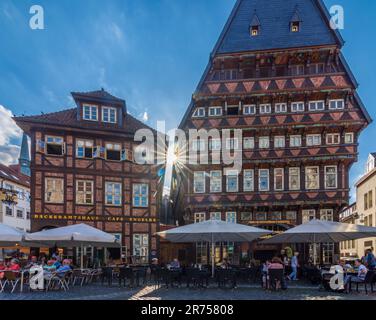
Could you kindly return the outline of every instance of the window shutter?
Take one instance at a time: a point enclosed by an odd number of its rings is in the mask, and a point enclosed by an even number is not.
[[[106,148],[102,147],[100,147],[100,158],[105,159],[106,155]]]
[[[100,147],[96,146],[98,147],[93,147],[93,158],[99,158],[99,151]]]
[[[65,155],[66,153],[66,145],[65,141],[62,145],[62,155]]]
[[[121,153],[121,161],[125,161],[134,162],[133,153],[134,152],[128,149],[123,149]]]
[[[126,161],[127,159],[127,153],[125,149],[124,148],[121,152],[121,161]]]
[[[44,155],[45,151],[45,146],[46,146],[45,142],[41,140],[37,140],[36,147],[36,152],[41,153],[43,153]]]
[[[95,146],[97,147],[93,147],[93,158],[100,158],[104,159],[105,157],[105,153],[106,149],[105,148],[100,146]]]

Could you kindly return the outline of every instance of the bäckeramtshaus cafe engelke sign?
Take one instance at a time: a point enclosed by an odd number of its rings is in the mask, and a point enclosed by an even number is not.
[[[120,217],[108,216],[98,216],[76,215],[70,215],[48,214],[35,214],[31,217],[36,220],[55,220],[68,221],[66,220],[73,221],[81,221],[96,222],[94,221],[103,222],[122,222],[143,223],[157,223],[158,219],[154,218],[142,217],[134,217],[124,216]]]

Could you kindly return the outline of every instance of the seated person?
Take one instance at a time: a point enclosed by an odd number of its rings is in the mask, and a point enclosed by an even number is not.
[[[65,259],[64,261],[63,259],[63,263],[56,271],[58,276],[63,278],[67,271],[68,272],[72,270],[71,265],[71,261],[69,259]]]
[[[54,264],[55,261],[53,260],[49,260],[46,265],[43,266],[44,274],[44,279],[48,280],[52,278],[55,274],[56,270],[56,268]]]
[[[31,269],[33,267],[38,265],[38,260],[36,256],[32,256],[31,259],[25,267],[25,269]]]
[[[12,259],[10,263],[10,266],[5,270],[9,271],[13,271],[17,277],[19,274],[20,268],[21,270],[19,263],[17,259]]]
[[[171,263],[170,266],[172,269],[179,269],[180,267],[180,263],[176,257]]]
[[[220,267],[223,269],[229,269],[230,267],[230,265],[227,259],[226,258],[220,263]]]
[[[350,264],[345,262],[345,260],[340,260],[339,265],[343,268],[344,272],[348,272],[347,271],[352,269],[353,268]]]
[[[45,266],[47,261],[46,257],[43,255],[44,256],[40,256],[39,259],[38,259],[41,266]]]
[[[54,257],[50,260],[54,261],[54,265],[56,269],[57,269],[62,266],[61,262],[60,261],[60,257],[58,256],[56,257]]]
[[[56,266],[54,264],[55,261],[53,260],[49,260],[45,266],[43,267],[44,271],[48,273],[52,273],[56,271]]]
[[[6,270],[6,266],[3,259],[0,259],[0,274],[0,280],[4,278],[4,272],[1,272],[1,271],[5,271]]]
[[[359,259],[355,261],[355,265],[358,270],[358,272],[357,276],[348,275],[345,279],[345,287],[347,294],[349,291],[350,283],[355,282],[355,283],[358,282],[359,283],[364,282],[365,279],[368,272],[368,270],[362,263],[360,259]]]

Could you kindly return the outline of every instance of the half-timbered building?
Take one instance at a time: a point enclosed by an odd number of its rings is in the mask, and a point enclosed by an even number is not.
[[[209,160],[222,148],[242,148],[242,170],[233,172],[222,164],[176,166],[176,171],[174,196],[181,223],[186,224],[198,222],[208,219],[220,219],[270,229],[278,232],[313,219],[339,220],[339,212],[349,201],[349,171],[353,163],[357,161],[359,134],[372,121],[356,91],[358,85],[341,51],[344,42],[339,32],[331,27],[329,13],[321,0],[238,0],[210,56],[210,60],[180,126],[186,132],[191,129],[242,129],[242,142],[231,138],[227,141],[209,140]],[[236,264],[251,251],[261,260],[281,248],[258,245],[252,249],[248,244],[218,243],[215,254],[217,261],[227,256]],[[209,247],[200,243],[194,248],[197,262],[208,262]],[[337,247],[330,244],[321,246],[321,258],[323,262],[330,262]],[[295,247],[308,258],[310,247]],[[199,143],[191,141],[190,149],[206,149]]]
[[[133,153],[135,146],[141,142],[134,142],[134,136],[137,130],[150,128],[127,113],[126,102],[102,90],[85,93],[71,93],[77,107],[63,111],[35,116],[16,117],[15,121],[31,137],[31,227],[33,231],[79,223],[85,223],[116,235],[122,244],[121,256],[130,262],[141,263],[147,262],[151,256],[157,255],[159,248],[155,233],[159,230],[159,209],[162,185],[158,183],[158,169],[156,165],[140,165],[135,163]],[[120,254],[114,250],[113,258],[120,258]]]

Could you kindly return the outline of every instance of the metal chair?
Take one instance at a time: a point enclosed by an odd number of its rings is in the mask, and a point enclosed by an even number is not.
[[[368,294],[368,285],[370,285],[372,294],[374,291],[373,286],[373,282],[375,275],[375,271],[368,271],[364,280],[364,281],[355,282],[356,284],[356,289],[358,293],[359,291],[359,286],[363,284],[366,294]],[[350,281],[350,292],[351,290],[351,285],[352,283]]]
[[[0,292],[1,294],[4,290],[5,286],[5,281],[7,280],[3,279],[0,279]]]
[[[68,271],[62,276],[56,273],[57,274],[53,274],[51,278],[50,277],[46,286],[46,292],[53,288],[56,289],[62,289],[65,291],[69,290],[69,280],[73,273],[72,271]]]
[[[153,283],[156,288],[160,288],[163,281],[163,272],[161,267],[159,266],[151,266],[151,270],[150,277],[152,283]]]
[[[109,267],[103,267],[102,269],[101,278],[102,286],[107,279],[108,284],[111,288],[112,284],[113,278],[113,268]]]
[[[87,279],[88,276],[88,272],[84,270],[74,269],[71,277],[73,280],[73,281],[72,285],[75,286],[76,282],[79,281],[81,287],[82,287]]]
[[[3,292],[8,284],[12,287],[11,293],[13,293],[16,288],[18,283],[20,282],[20,278],[18,277],[17,276],[15,272],[11,271],[4,271],[4,276],[5,280],[3,283],[2,288],[3,286],[2,290]]]
[[[101,275],[101,270],[99,269],[95,269],[90,271],[88,277],[88,281],[86,282],[91,283],[96,282],[97,280]]]
[[[227,269],[220,269],[220,268],[216,270],[216,276],[219,289],[220,288],[226,288],[229,282],[231,284],[231,288],[235,288],[236,286],[236,274],[235,270]]]
[[[119,269],[119,277],[118,275],[119,283],[120,288],[123,283],[124,288],[126,285],[127,279],[131,279],[131,272],[133,275],[133,273],[131,269],[126,267],[123,267]]]

